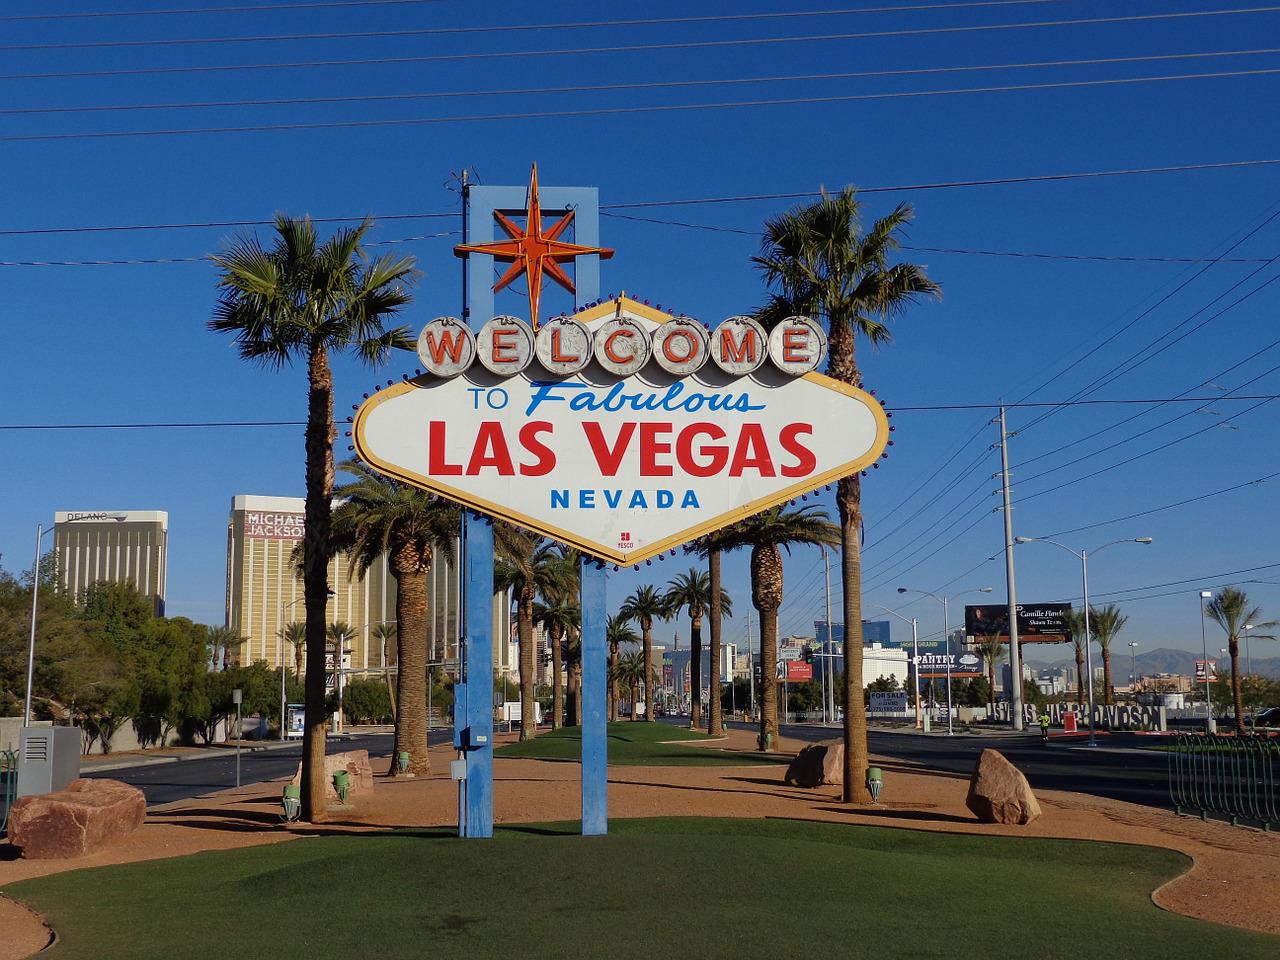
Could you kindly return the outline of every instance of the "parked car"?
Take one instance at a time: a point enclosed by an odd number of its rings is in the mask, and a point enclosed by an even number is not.
[[[1270,707],[1259,712],[1254,719],[1254,726],[1261,727],[1280,727],[1280,707]]]

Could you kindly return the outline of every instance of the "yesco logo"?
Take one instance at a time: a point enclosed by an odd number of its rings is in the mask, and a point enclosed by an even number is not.
[[[888,441],[888,423],[878,402],[862,391],[814,372],[827,353],[822,327],[806,317],[789,318],[766,333],[751,317],[731,317],[713,328],[622,297],[546,322],[535,331],[517,317],[495,317],[473,333],[458,319],[443,317],[429,322],[417,341],[425,373],[376,392],[361,405],[352,425],[353,446],[363,461],[391,476],[619,563],[634,563],[874,463]]]

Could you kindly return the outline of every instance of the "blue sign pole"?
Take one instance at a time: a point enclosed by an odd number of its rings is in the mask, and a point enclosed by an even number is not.
[[[466,837],[492,837],[493,813],[493,537],[492,525],[478,514],[465,510],[462,530],[464,638],[460,681],[455,688],[455,746],[464,752],[467,774],[459,789],[459,833]],[[584,561],[582,578],[583,634],[583,834],[604,834],[607,829],[607,744],[604,707],[607,658],[605,651],[605,571]],[[494,210],[517,214],[526,208],[527,192],[525,187],[469,185],[463,176],[463,243],[492,242],[495,232]],[[590,246],[599,245],[598,189],[581,187],[567,188],[546,187],[540,191],[544,213],[574,209],[574,242]],[[493,256],[471,252],[463,261],[463,320],[476,331],[494,315]],[[586,254],[575,259],[575,301],[578,308],[599,297],[599,257]]]
[[[581,790],[582,794],[582,834],[592,836],[607,834],[607,741],[606,708],[607,658],[606,648],[607,594],[607,575],[602,565],[584,557],[581,568],[582,660],[581,702],[579,706],[582,728]]]

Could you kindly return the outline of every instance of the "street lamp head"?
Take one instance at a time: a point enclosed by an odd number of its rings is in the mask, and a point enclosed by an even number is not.
[[[1143,537],[1135,538],[1134,542],[1142,544],[1150,544],[1154,541],[1152,537],[1146,536],[1148,537]]]
[[[1212,591],[1206,591],[1200,591],[1200,597],[1203,599],[1210,599],[1213,595]]]
[[[988,593],[993,592],[993,588],[989,586],[985,586],[987,587],[979,588],[979,592]]]
[[[1036,538],[1029,537],[1023,536],[1018,536],[1014,538],[1016,544],[1023,544],[1033,542]]]
[[[908,588],[899,587],[897,590],[898,593],[901,594],[908,592]]]

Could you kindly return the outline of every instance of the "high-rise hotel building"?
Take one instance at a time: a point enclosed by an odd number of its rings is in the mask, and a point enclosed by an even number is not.
[[[238,653],[242,663],[264,660],[272,669],[279,665],[282,645],[278,632],[290,622],[305,620],[303,583],[292,553],[303,538],[305,501],[301,498],[237,495],[233,499],[228,528],[226,624],[248,640]],[[346,647],[352,652],[346,665],[350,670],[378,670],[386,665],[384,650],[373,634],[380,623],[395,621],[396,583],[383,556],[361,578],[348,555],[338,554],[331,560],[327,578],[333,595],[329,600],[326,619],[329,623],[342,622],[353,628],[354,635]],[[428,592],[430,611],[428,642],[432,661],[456,661],[459,632],[459,580],[456,566],[438,550],[433,561]],[[494,597],[495,649],[506,652],[510,613],[506,594]],[[287,665],[294,663],[292,649],[282,650]]]
[[[165,511],[59,511],[55,513],[53,549],[61,586],[78,602],[82,601],[87,588],[98,582],[129,582],[152,600],[157,615],[164,615],[168,553],[168,516]]]

